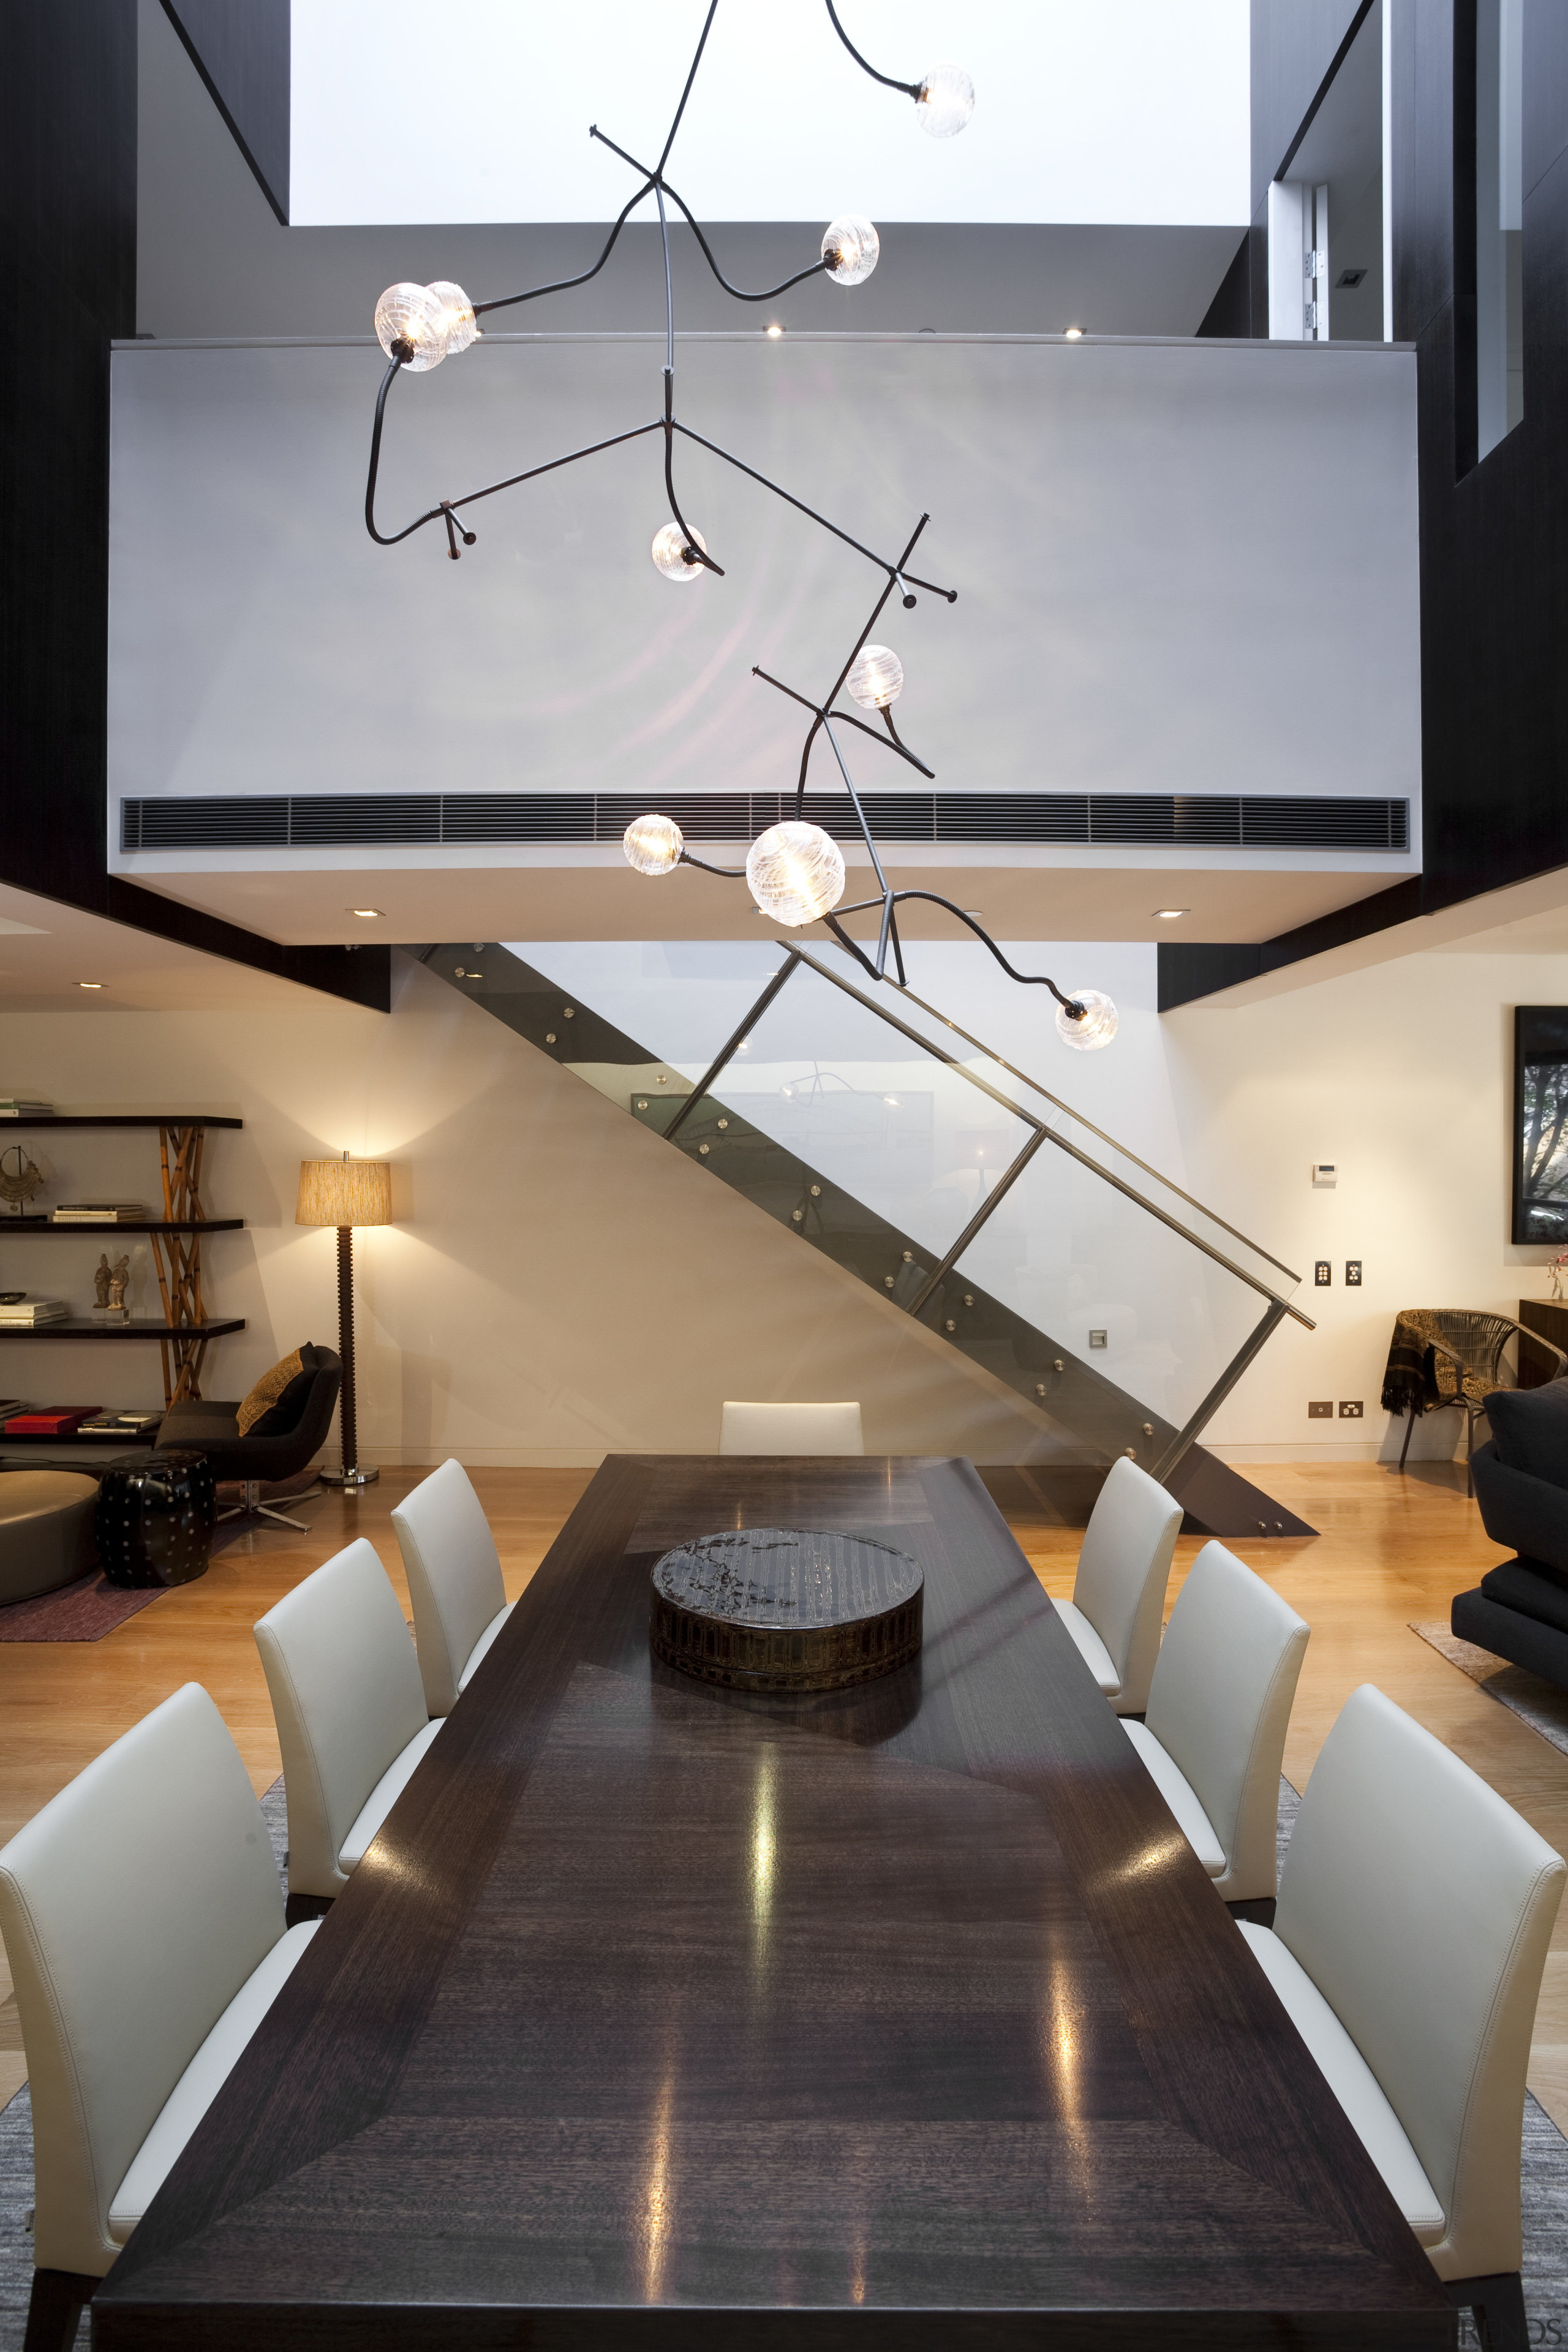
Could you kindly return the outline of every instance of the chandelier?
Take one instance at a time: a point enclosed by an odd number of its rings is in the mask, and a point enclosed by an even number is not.
[[[391,547],[439,522],[452,562],[478,542],[468,511],[482,500],[645,436],[661,436],[664,492],[670,518],[653,533],[650,557],[663,577],[683,586],[725,569],[681,509],[675,480],[677,436],[702,447],[799,511],[871,563],[884,576],[881,593],[827,694],[819,702],[759,668],[752,673],[811,714],[800,759],[795,818],[769,828],[752,844],[743,868],[718,867],[690,855],[674,821],[652,813],[626,829],[624,853],[638,873],[662,876],[682,864],[748,884],[760,911],[787,929],[822,920],[853,959],[877,981],[887,979],[889,956],[899,988],[907,984],[896,909],[912,899],[943,908],[976,935],[1013,981],[1045,987],[1055,1000],[1057,1030],[1066,1043],[1086,1050],[1108,1044],[1116,1033],[1117,1013],[1109,997],[1087,988],[1068,996],[1047,976],[1019,973],[973,916],[932,891],[893,888],[887,880],[866,814],[849,773],[835,723],[859,730],[931,779],[934,773],[900,740],[891,711],[905,679],[897,654],[870,638],[891,596],[911,610],[919,589],[953,603],[958,595],[907,569],[929,517],[922,514],[897,558],[878,553],[770,478],[682,422],[675,411],[675,332],[668,205],[684,217],[718,283],[738,301],[768,302],[818,274],[849,288],[865,282],[877,267],[881,244],[874,224],[854,214],[836,217],[824,231],[817,259],[774,287],[752,292],[727,279],[698,220],[666,173],[719,5],[710,0],[690,68],[657,164],[641,163],[594,124],[588,132],[631,169],[641,183],[616,217],[596,260],[580,275],[478,303],[453,281],[395,284],[384,292],[375,308],[375,332],[388,362],[375,401],[364,507],[367,532],[379,546]],[[658,207],[666,290],[666,331],[660,415],[430,507],[398,530],[382,531],[374,510],[388,395],[401,374],[423,374],[473,346],[484,316],[586,283],[603,268],[627,219],[651,196]],[[836,840],[803,816],[807,769],[819,733],[830,749],[876,876],[879,895],[844,907],[845,861]],[[917,82],[879,73],[852,44],[831,0],[826,13],[844,48],[871,79],[912,100],[920,127],[933,138],[952,138],[966,126],[975,105],[971,78],[954,63],[939,63]],[[841,917],[880,908],[877,947],[870,956],[842,927]],[[879,727],[834,706],[845,690],[859,709],[880,719]]]

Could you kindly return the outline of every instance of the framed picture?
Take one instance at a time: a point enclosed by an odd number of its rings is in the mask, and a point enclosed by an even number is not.
[[[1512,1240],[1516,1243],[1568,1243],[1568,1006],[1519,1006],[1515,1008],[1515,1057]]]

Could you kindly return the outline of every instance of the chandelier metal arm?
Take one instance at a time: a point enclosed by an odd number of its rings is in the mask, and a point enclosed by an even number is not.
[[[883,75],[871,66],[851,42],[845,31],[831,0],[826,0],[827,14],[840,41],[854,59],[869,77],[880,84],[901,91],[919,101],[923,85],[900,80]]]
[[[897,580],[896,568],[815,509],[721,446],[678,420],[673,420],[673,430],[690,438],[776,495],[866,557],[872,564],[889,574],[890,583]],[[932,592],[955,602],[957,592],[933,588]]]
[[[453,511],[610,447],[662,429],[662,419],[656,418],[639,426],[555,458],[446,503]],[[421,520],[433,520],[444,510],[439,507]]]
[[[936,904],[959,919],[980,939],[1010,978],[1019,984],[1045,986],[1057,1003],[1075,1018],[1083,1018],[1087,1008],[1079,1001],[1066,997],[1048,976],[1022,974],[1013,967],[989,934],[977,920],[947,898],[930,891],[911,888],[894,893],[895,904],[917,898]]]
[[[748,302],[768,301],[812,278],[826,273],[829,266],[826,256],[771,289],[756,291],[739,289],[729,280],[718,264],[700,225],[678,192],[667,182],[662,182],[665,191],[676,205],[691,228],[712,273],[720,284],[732,298]]]
[[[822,709],[757,666],[753,666],[752,675],[766,682],[813,713],[817,725],[830,718],[853,727],[883,748],[893,750],[929,780],[935,781],[934,772],[900,741],[889,742],[873,728],[853,715],[840,710]],[[812,735],[817,730],[814,725]]]
[[[726,868],[718,866],[698,857],[683,847],[676,863],[689,865],[710,874],[724,878],[745,878],[746,870],[744,866],[738,868]]]
[[[830,721],[825,714],[822,719],[822,728],[833,751],[846,789],[849,796],[880,889],[886,894],[889,887],[870,828],[842,755]]]
[[[935,781],[935,773],[893,733],[889,723],[889,733],[893,737],[890,741],[865,721],[841,709],[831,709],[824,716],[853,727],[883,748],[894,751],[930,781]]]
[[[654,178],[649,174],[645,184],[626,205],[614,224],[599,257],[588,269],[577,276],[539,286],[508,297],[473,304],[472,310],[476,319],[490,311],[517,305],[557,291],[569,290],[588,282],[605,265],[630,214],[654,189]],[[592,128],[590,136],[603,136]]]
[[[717,10],[718,0],[711,0],[689,74],[657,168],[661,175],[677,135],[696,77]]]

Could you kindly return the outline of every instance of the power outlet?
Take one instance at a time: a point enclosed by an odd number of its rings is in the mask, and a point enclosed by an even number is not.
[[[1310,1401],[1308,1405],[1307,1411],[1309,1419],[1332,1419],[1334,1414],[1333,1401]]]
[[[1340,1401],[1338,1410],[1339,1417],[1345,1419],[1363,1419],[1363,1402],[1360,1400],[1354,1401]]]
[[[1362,1286],[1363,1277],[1363,1263],[1359,1258],[1345,1261],[1345,1286]]]
[[[1314,1282],[1317,1286],[1331,1286],[1332,1278],[1331,1261],[1316,1261],[1314,1268]]]

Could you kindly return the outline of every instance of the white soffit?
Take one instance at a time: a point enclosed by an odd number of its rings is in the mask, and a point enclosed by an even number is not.
[[[0,883],[0,1003],[7,1013],[66,1011],[87,1013],[156,1011],[239,1013],[305,1006],[320,1001],[315,992],[283,979],[15,888]],[[6,1083],[19,1086],[22,1078],[14,1069]],[[35,1069],[27,1076],[32,1085],[45,1076]]]
[[[868,80],[838,43],[821,0],[721,5],[670,167],[672,181],[702,221],[813,220],[856,209],[879,221],[1246,225],[1249,215],[1248,0],[849,0],[841,16],[855,45],[880,72],[915,81],[940,60],[962,63],[976,84],[976,113],[961,137],[938,142],[920,133],[910,100]],[[626,166],[586,132],[591,121],[641,160],[657,161],[703,22],[703,0],[605,0],[565,9],[521,0],[293,0],[290,216],[293,226],[612,220],[637,184]]]

